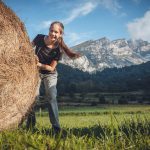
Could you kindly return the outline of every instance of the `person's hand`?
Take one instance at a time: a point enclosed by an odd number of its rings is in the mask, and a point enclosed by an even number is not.
[[[38,62],[37,64],[37,68],[38,66],[39,68],[43,65],[42,64]]]

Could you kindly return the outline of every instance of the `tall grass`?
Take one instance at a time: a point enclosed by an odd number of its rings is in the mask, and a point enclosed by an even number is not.
[[[46,118],[41,116],[37,118],[38,120],[37,126],[32,130],[28,131],[23,127],[17,130],[11,131],[5,131],[0,133],[0,149],[5,150],[11,149],[16,150],[23,150],[21,149],[32,150],[36,149],[39,150],[56,150],[54,149],[63,150],[104,150],[123,150],[127,149],[132,150],[146,150],[150,149],[150,123],[149,116],[143,114],[139,115],[131,115],[127,118],[125,114],[119,115],[121,114],[113,114],[113,112],[108,114],[103,114],[102,118],[107,118],[109,123],[105,123],[99,120],[95,120],[95,115],[86,115],[82,117],[86,119],[90,122],[86,122],[86,124],[82,125],[83,120],[78,120],[78,117],[81,115],[73,116],[77,118],[68,122],[68,120],[65,120],[65,116],[60,116],[60,119],[63,130],[62,130],[61,134],[57,135],[53,134],[53,132],[49,126],[48,117]],[[47,119],[47,124],[42,124],[41,120],[42,118],[45,123]],[[76,126],[74,125],[71,126],[71,122],[77,124]],[[67,115],[66,118],[72,117]],[[91,125],[90,121],[93,121]]]

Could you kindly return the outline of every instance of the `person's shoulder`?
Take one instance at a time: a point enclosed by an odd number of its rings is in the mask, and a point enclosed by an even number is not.
[[[36,41],[38,41],[41,40],[39,41],[44,40],[44,37],[47,35],[41,34],[37,34],[37,36],[35,38]]]
[[[37,46],[41,46],[44,45],[44,39],[45,35],[43,34],[37,34],[37,35],[34,39],[32,43]]]
[[[43,38],[47,35],[41,34],[37,34],[37,36],[35,37],[39,38]]]

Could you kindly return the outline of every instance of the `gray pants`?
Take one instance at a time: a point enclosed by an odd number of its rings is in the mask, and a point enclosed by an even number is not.
[[[48,102],[47,105],[48,110],[49,114],[50,121],[54,130],[60,130],[60,126],[59,121],[58,112],[57,97],[56,99],[57,95],[57,91],[56,87],[57,83],[57,73],[53,74],[40,74],[40,79],[39,86],[40,92],[39,89],[37,93],[39,93],[39,92],[46,97],[45,98],[46,102]],[[35,112],[33,110],[29,115],[27,121],[27,128],[29,128],[31,126],[35,126],[36,120],[35,116]]]

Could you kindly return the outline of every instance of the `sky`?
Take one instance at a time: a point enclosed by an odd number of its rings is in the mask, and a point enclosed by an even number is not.
[[[50,24],[54,21],[60,21],[64,24],[65,28],[64,33],[64,39],[68,46],[74,46],[83,42],[90,40],[96,40],[105,37],[112,41],[118,39],[127,39],[125,40],[133,39],[133,40],[137,39],[141,39],[150,42],[150,0],[3,0],[5,4],[11,8],[21,20],[24,24],[28,33],[30,40],[32,41],[34,37],[38,34],[48,34]]]

